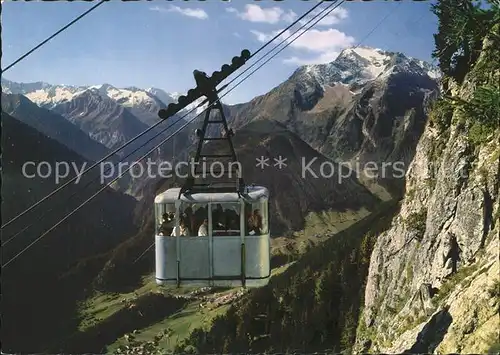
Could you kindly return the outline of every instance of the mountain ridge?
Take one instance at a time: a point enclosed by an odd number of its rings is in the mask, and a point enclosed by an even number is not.
[[[169,93],[162,89],[152,87],[143,89],[133,86],[129,86],[122,88],[118,88],[111,84],[107,83],[92,85],[80,86],[72,85],[52,84],[45,82],[19,83],[3,78],[2,78],[2,91],[6,93],[15,94],[22,94],[38,105],[45,108],[52,109],[58,105],[66,103],[89,90],[97,89],[101,96],[106,97],[115,101],[119,104],[127,108],[134,110],[136,114],[141,111],[135,109],[143,107],[148,111],[153,112],[152,116],[144,117],[139,114],[139,118],[146,124],[151,125],[159,119],[157,114],[159,109],[164,108],[170,103],[175,101],[181,95],[178,93]],[[199,100],[178,113],[179,114],[191,116],[187,113],[203,100]],[[199,108],[196,113],[200,112]],[[155,110],[151,110],[152,106]]]
[[[424,113],[421,107],[437,86],[431,77],[437,77],[434,68],[429,64],[398,52],[391,52],[368,47],[346,48],[333,62],[322,64],[301,66],[294,71],[287,80],[264,95],[259,96],[246,103],[234,105],[223,105],[230,126],[236,131],[252,121],[260,119],[271,119],[284,122],[289,130],[297,134],[315,149],[332,159],[342,161],[358,158],[365,160],[381,157],[395,159],[403,158],[405,165],[411,157],[407,153],[416,142],[411,137],[421,134]],[[2,85],[35,97],[40,105],[48,105],[55,111],[88,133],[90,137],[112,149],[134,137],[158,121],[157,111],[178,98],[178,93],[169,94],[158,88],[141,89],[131,86],[120,90],[108,83],[85,87],[52,85],[45,83],[18,84],[2,79]],[[189,149],[192,138],[182,141],[176,152]],[[391,94],[405,104],[397,106],[391,103]],[[179,115],[196,107],[201,98],[184,109]],[[199,123],[193,122],[185,129],[190,131],[198,128]],[[213,136],[222,133],[210,126],[208,133]],[[189,119],[204,109],[204,105],[185,118]],[[394,131],[386,137],[388,129],[381,129],[385,125]],[[48,98],[50,90],[53,98]],[[182,120],[177,127],[186,122]],[[42,89],[45,95],[38,93]],[[153,137],[148,134],[144,138]]]
[[[385,159],[399,160],[407,167],[411,158],[411,153],[423,129],[426,118],[426,108],[439,91],[435,73],[430,65],[414,58],[409,58],[399,53],[382,51],[374,49],[355,48],[366,56],[374,56],[373,62],[386,64],[375,70],[369,66],[369,61],[359,55],[352,56],[354,49],[347,49],[332,62],[326,64],[301,66],[288,79],[271,90],[266,94],[259,96],[244,104],[224,107],[231,126],[235,131],[255,120],[278,120],[321,153],[336,161],[351,162],[358,159],[362,166],[371,161],[380,163]],[[401,194],[401,181],[392,179],[377,178],[375,182],[397,194]]]
[[[3,305],[2,316],[5,325],[2,330],[2,351],[36,353],[42,352],[48,338],[56,338],[76,325],[73,317],[76,312],[78,299],[84,296],[95,271],[101,262],[98,257],[135,233],[137,228],[132,221],[133,211],[136,205],[136,199],[108,188],[81,209],[34,244],[29,246],[46,231],[80,204],[82,200],[101,187],[98,182],[85,191],[80,188],[94,175],[90,173],[82,177],[80,184],[72,184],[57,193],[57,199],[50,199],[2,230],[2,258],[13,262],[2,267],[2,301]],[[48,137],[34,128],[2,111],[2,216],[5,221],[9,220],[55,190],[59,185],[54,182],[54,177],[44,178],[36,175],[30,179],[22,173],[22,167],[27,160],[35,163],[50,162],[52,167],[58,162],[72,162],[82,167],[87,160],[58,141]],[[73,266],[81,262],[85,265],[78,272],[63,280],[63,275]],[[76,176],[73,170],[66,179]],[[73,192],[79,192],[78,196],[72,197]],[[85,219],[90,219],[92,223],[84,223]],[[17,259],[12,259],[23,250]]]
[[[405,72],[411,71],[415,73],[424,74],[434,79],[440,78],[439,69],[424,61],[411,57],[407,56],[400,52],[393,52],[371,47],[363,46],[348,48],[343,50],[336,59],[328,63],[307,65],[299,67],[291,76],[308,74],[316,77],[317,81],[324,81],[324,84],[329,84],[336,81],[347,84],[353,76],[353,67],[362,77],[357,79],[373,80],[383,75],[387,75],[396,70],[404,69]]]
[[[67,121],[64,117],[60,116],[56,112],[40,107],[21,94],[7,94],[2,92],[2,110],[24,123],[30,126],[48,137],[56,140],[72,150],[80,154],[93,161],[96,161],[109,154],[108,148],[97,141],[88,136],[85,131]]]

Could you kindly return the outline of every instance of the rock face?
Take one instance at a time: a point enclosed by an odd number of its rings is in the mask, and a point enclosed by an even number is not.
[[[88,133],[90,137],[111,149],[116,148],[148,128],[148,126],[135,117],[130,111],[112,99],[102,96],[98,89],[89,89],[78,95],[67,102],[59,104],[51,109],[55,112],[63,116],[81,129]]]
[[[464,118],[460,110],[454,109],[451,126],[444,130],[427,125],[407,174],[406,192],[399,216],[393,220],[391,229],[379,236],[372,254],[365,294],[364,310],[360,319],[355,350],[388,353],[484,353],[498,340],[499,264],[498,256],[499,238],[500,131],[497,126],[483,143],[473,145],[466,132],[473,118]],[[480,81],[476,77],[476,69],[485,59],[483,54],[462,85],[453,89],[455,95],[466,101]],[[487,39],[482,52],[494,51],[498,54],[498,48],[494,49]],[[500,81],[500,70],[495,70],[492,83]]]

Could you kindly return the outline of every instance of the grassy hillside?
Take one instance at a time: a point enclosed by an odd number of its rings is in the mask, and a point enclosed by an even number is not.
[[[378,211],[309,251],[282,273],[271,279],[269,285],[252,291],[233,305],[224,316],[217,317],[209,331],[198,329],[192,332],[191,337],[175,348],[177,352],[197,350],[202,353],[235,352],[281,352],[288,351],[311,352],[329,349],[336,352],[350,348],[354,341],[359,309],[363,299],[364,287],[371,251],[378,234],[389,228],[392,218],[398,209],[398,203],[389,200]]]
[[[311,212],[305,216],[305,225],[303,230],[293,232],[288,236],[282,236],[273,238],[271,245],[271,252],[272,258],[271,263],[272,267],[279,267],[279,266],[297,259],[301,255],[313,247],[325,241],[369,215],[370,213],[367,209],[363,208],[356,211],[351,210],[341,211],[330,210],[319,212]]]
[[[123,352],[127,353],[172,351],[187,344],[192,333],[202,330],[208,332],[219,318],[232,309],[231,304],[242,297],[252,297],[238,289],[209,289],[204,292],[191,288],[160,287],[155,284],[153,276],[140,278],[140,274],[152,269],[154,264],[154,254],[149,252],[138,264],[131,263],[142,250],[135,244],[141,239],[143,244],[150,243],[151,236],[143,231],[112,253],[117,257],[109,259],[99,281],[103,286],[103,292],[98,292],[81,304],[79,314],[80,323],[78,331],[53,350],[76,352],[88,351],[97,352]],[[320,244],[327,245],[333,239],[344,236],[358,229],[356,222],[368,214],[367,210],[359,213],[349,213],[327,212],[312,214],[307,218],[306,228],[295,233],[293,238],[287,240],[296,244],[290,249],[289,245],[282,249],[284,238],[273,239],[274,263],[273,278],[283,277],[287,270],[300,261],[300,255],[306,253],[305,257]],[[123,260],[118,264],[114,264],[118,260]]]
[[[118,352],[133,348],[136,353],[140,349],[150,351],[157,349],[173,351],[177,345],[189,337],[192,331],[198,329],[209,329],[216,317],[224,314],[230,307],[230,303],[244,295],[245,291],[239,288],[184,288],[178,289],[172,286],[159,286],[155,284],[154,275],[142,278],[140,287],[129,293],[104,293],[98,292],[86,300],[79,303],[78,312],[79,325],[77,330],[72,334],[55,342],[52,351],[106,353]],[[288,265],[274,270],[272,274],[276,275],[285,271]]]

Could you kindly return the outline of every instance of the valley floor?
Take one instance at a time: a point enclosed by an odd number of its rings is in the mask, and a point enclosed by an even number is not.
[[[78,340],[84,338],[88,339],[92,345],[93,351],[111,353],[126,353],[162,349],[162,352],[173,352],[176,346],[190,335],[193,330],[198,329],[208,330],[214,318],[225,313],[232,302],[242,296],[246,291],[240,288],[219,289],[215,288],[185,288],[179,289],[172,287],[157,286],[153,274],[144,278],[142,287],[133,292],[124,294],[98,294],[81,305],[80,314],[82,318],[79,334],[75,335],[72,344],[82,344]],[[171,308],[172,299],[177,300],[175,309],[167,314],[160,310],[166,307]],[[278,275],[294,262],[272,270],[272,275]],[[100,334],[94,340],[90,340],[90,334]],[[141,325],[136,322],[138,317],[142,318]],[[157,312],[151,312],[151,308],[157,308]],[[123,334],[119,334],[117,329],[121,329]],[[120,337],[114,339],[115,334]]]

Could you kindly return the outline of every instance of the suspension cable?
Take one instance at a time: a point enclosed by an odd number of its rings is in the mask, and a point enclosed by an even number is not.
[[[29,212],[70,184],[74,182],[109,158],[116,154],[121,150],[149,132],[162,123],[164,120],[159,121],[121,146],[117,148],[87,168],[81,173],[77,175],[38,201],[22,212],[18,214],[13,218],[1,226],[0,230],[3,229]],[[306,16],[317,8],[323,1],[322,1],[298,18],[284,30],[260,47],[251,57],[259,52],[273,41],[280,35],[299,22]],[[43,42],[45,43],[59,33],[76,21],[87,14],[98,6],[106,2],[104,1],[99,3],[68,25],[45,41]],[[205,100],[196,107],[197,108],[206,103],[209,100]],[[42,44],[36,46],[39,48]],[[31,52],[35,50],[34,48]],[[12,63],[9,67],[13,65]]]
[[[162,134],[175,125],[192,111],[202,105],[200,103],[199,105],[186,114],[177,121],[171,124],[164,129],[149,140],[144,143],[140,146],[135,149],[126,156],[121,159],[118,163],[119,164],[132,155],[141,149],[160,135]],[[3,243],[4,247],[6,245],[18,236],[41,220],[57,207],[53,207],[43,213],[34,221],[30,224],[26,226],[21,230],[10,237]],[[63,202],[59,205],[66,205],[70,200],[88,187],[93,183],[97,181],[101,177],[97,175],[97,177],[90,181],[84,186],[80,189],[76,191]],[[110,168],[104,172],[107,173],[112,169]]]
[[[278,54],[290,45],[296,40],[304,34],[325,17],[343,3],[346,1],[342,0],[336,6],[335,4],[338,0],[334,1],[324,10],[329,9],[326,13],[322,15],[319,19],[315,21],[306,29],[300,33],[277,52],[274,54],[241,80],[224,94],[215,102],[191,119],[169,136],[142,156],[137,162],[141,161],[188,125],[207,110],[211,106],[219,102],[225,96],[231,92],[252,75],[266,64]],[[86,200],[71,212],[64,217],[18,253],[4,264],[3,267],[8,265],[45,236],[66,220],[83,207],[89,202],[119,179],[126,173],[131,170],[132,167],[128,167],[124,172],[120,172],[120,174]],[[271,50],[271,52],[295,34],[321,14],[323,11],[321,13],[315,16],[285,39]],[[199,105],[203,105],[202,101]]]
[[[342,0],[341,3],[337,4],[334,9],[332,9],[329,11],[318,20],[300,34],[289,43],[282,48],[272,56],[258,68],[254,72],[264,65],[278,54],[294,41],[310,29],[325,17],[336,8],[342,4],[346,0]],[[389,16],[395,12],[396,8],[392,8],[374,27],[374,28],[357,43],[353,49],[357,48],[385,21]],[[302,28],[313,20],[315,17],[295,31],[289,36],[265,55],[258,60],[260,60],[269,53],[271,52],[296,33]],[[154,245],[154,241],[147,249],[143,251],[140,255],[133,263],[134,264],[138,262]],[[324,11],[328,9],[328,7],[320,12],[317,16],[321,15]],[[257,63],[254,64],[247,69],[249,69]],[[284,31],[280,32],[283,33]],[[237,78],[236,77],[233,81]]]
[[[325,17],[332,11],[343,3],[346,0],[342,0],[335,8],[329,11],[323,16],[318,20],[313,23],[310,27],[300,34],[289,43],[282,48],[265,62],[258,68],[252,72],[249,76],[259,69],[260,67],[264,65],[278,54],[294,41],[311,28]],[[324,12],[330,8],[328,6],[306,23],[290,35],[277,45],[270,51],[266,55],[268,54],[285,42],[291,37],[308,24],[312,21],[318,16],[319,16]],[[138,262],[152,247],[154,245],[154,241],[133,263],[134,264]],[[259,59],[260,61],[264,56]]]
[[[195,110],[207,103],[209,99],[205,99],[196,106],[186,113],[176,121],[158,133],[126,156],[120,160],[118,164],[136,152],[150,142],[162,134],[182,120]],[[289,39],[297,30],[296,31],[283,40],[249,66],[224,86],[226,87],[232,83],[252,68],[279,46]],[[7,244],[19,235],[31,227],[54,209],[52,208],[42,214],[33,222],[9,238],[3,245]],[[79,175],[69,181],[53,192],[53,195],[58,191],[85,174],[112,154],[113,152],[108,155],[92,166],[88,168]],[[254,53],[251,57],[259,52],[294,25],[292,24],[279,33]],[[299,30],[330,8],[334,4],[332,4],[322,10],[315,16],[300,27]],[[306,16],[317,8],[323,2],[320,2],[305,13],[296,20],[295,23],[301,20]],[[3,228],[10,224],[36,206],[36,204],[1,227]],[[82,189],[86,189],[88,186],[99,178],[99,176],[85,185]],[[78,190],[70,196],[66,201],[66,202],[78,194]],[[217,103],[213,103],[204,110],[205,111]],[[37,204],[43,202],[42,198]],[[50,194],[44,198],[44,199],[49,198]],[[125,145],[117,149],[119,150],[125,146]]]
[[[365,35],[353,48],[354,49],[358,48],[362,43],[376,31],[379,27],[384,22],[397,10],[398,10],[403,2],[401,1],[387,12],[385,16]]]
[[[232,83],[252,68],[273,51],[287,40],[317,17],[321,15],[333,5],[332,4],[322,10],[315,16],[304,24],[297,30],[267,52],[251,65],[247,67],[239,74],[228,83],[225,85],[226,87]],[[160,132],[120,160],[118,164],[126,159],[150,142],[178,123],[192,112],[206,103],[208,100],[206,99],[181,117],[176,121],[168,126]],[[54,208],[52,208],[42,214],[33,222],[12,236],[3,243],[6,245],[20,234],[30,228],[36,223],[41,220],[50,212],[54,210]],[[321,2],[313,7],[308,11],[296,20],[299,21],[316,9],[317,9]],[[292,26],[288,26],[287,28],[279,33],[270,40],[273,41],[288,30]],[[87,183],[81,190],[85,189],[91,184],[96,181],[99,177],[96,178]],[[66,200],[64,204],[77,195],[79,191],[76,191]],[[252,56],[256,54],[269,44],[271,42],[268,42],[255,52]],[[216,105],[213,103],[202,112],[205,112],[210,106]],[[84,171],[80,176],[84,174],[87,171]],[[2,228],[11,223],[10,222],[5,225]],[[88,170],[92,168],[91,166]]]
[[[20,57],[1,71],[4,73],[8,70],[27,57],[35,51],[44,45],[59,34],[70,27],[77,22],[94,10],[108,1],[104,0],[91,7],[91,8],[83,13],[66,25],[60,29],[33,48]]]
[[[282,35],[297,23],[304,19],[307,15],[311,13],[321,5],[325,0],[322,0],[316,5],[309,10],[298,18],[290,25],[281,31],[277,34],[269,41],[252,54],[249,58],[253,57],[262,50],[268,45]],[[337,1],[338,0],[335,0],[334,3]]]
[[[231,91],[239,85],[239,84],[258,70],[277,55],[306,32],[316,25],[319,22],[328,15],[334,10],[345,2],[345,0],[343,0],[332,9],[329,9],[339,0],[335,0],[332,4],[322,10],[317,14],[283,40],[264,55],[256,62],[251,66],[247,68],[247,70],[251,69],[255,64],[266,56],[271,52],[284,43],[299,31],[313,21],[315,22],[301,33],[297,37],[293,39],[272,56],[269,58],[257,68],[253,71],[235,86],[226,93],[219,98],[221,99]],[[134,264],[138,262],[154,245],[154,241],[147,249],[143,251],[140,255],[133,263]],[[243,74],[243,72],[229,83],[229,84]],[[318,16],[322,16],[318,20],[314,21]],[[284,31],[280,32],[283,33]]]

